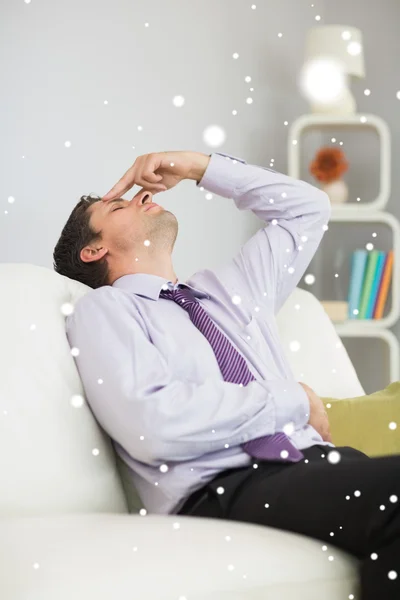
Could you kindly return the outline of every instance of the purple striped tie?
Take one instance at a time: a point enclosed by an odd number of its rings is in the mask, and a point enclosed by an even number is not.
[[[210,317],[189,289],[161,290],[160,297],[172,299],[188,312],[191,320],[209,342],[214,352],[224,379],[228,382],[246,385],[255,379],[248,368],[245,360],[228,339],[216,326]],[[293,445],[285,433],[281,432],[261,437],[244,443],[240,446],[251,456],[255,458],[286,462],[297,462],[303,459],[304,455]]]

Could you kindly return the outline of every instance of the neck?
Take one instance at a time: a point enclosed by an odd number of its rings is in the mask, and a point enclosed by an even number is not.
[[[136,262],[134,266],[130,265],[120,266],[118,270],[113,271],[111,278],[112,282],[125,275],[142,273],[155,275],[166,279],[174,284],[179,280],[175,273],[170,256],[159,259],[149,262]]]

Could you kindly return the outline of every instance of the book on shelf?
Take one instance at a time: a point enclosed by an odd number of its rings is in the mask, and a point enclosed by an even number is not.
[[[353,252],[351,256],[351,266],[348,299],[348,319],[381,319],[383,315],[391,282],[393,269],[394,251],[383,251],[375,250],[369,251],[362,249],[358,249]]]

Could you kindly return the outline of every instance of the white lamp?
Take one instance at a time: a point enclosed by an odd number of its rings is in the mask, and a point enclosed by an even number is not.
[[[353,27],[336,25],[314,27],[308,33],[306,45],[305,62],[301,73],[300,86],[304,95],[311,103],[312,112],[317,113],[346,115],[355,113],[357,109],[355,99],[349,88],[349,75],[365,78],[364,56],[361,31]]]

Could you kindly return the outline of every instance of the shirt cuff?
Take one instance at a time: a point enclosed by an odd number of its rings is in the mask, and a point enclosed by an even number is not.
[[[275,431],[283,431],[283,427],[289,423],[293,423],[295,429],[299,429],[303,427],[308,423],[310,416],[310,404],[308,396],[306,392],[300,383],[293,381],[278,380],[274,381],[265,381],[270,394],[270,398],[273,402],[275,406]]]
[[[233,198],[237,187],[243,180],[243,173],[242,169],[246,167],[247,163],[242,159],[229,155],[218,153],[211,153],[210,160],[201,180],[195,186],[202,187],[211,192],[226,198]]]

